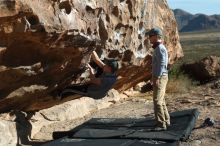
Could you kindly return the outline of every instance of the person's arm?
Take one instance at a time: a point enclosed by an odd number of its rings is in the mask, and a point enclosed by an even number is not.
[[[101,83],[101,79],[99,78],[97,78],[96,79],[94,70],[88,63],[88,67],[90,72],[90,79],[89,83],[96,84],[96,85],[100,85]]]
[[[160,48],[156,48],[154,51],[155,56],[155,60],[154,73],[152,76],[152,81],[154,86],[157,87],[158,87],[159,83],[159,79],[161,67],[161,53],[160,55],[161,51],[160,53]]]
[[[156,55],[157,59],[156,58],[157,62],[157,65],[155,74],[153,78],[153,84],[157,86],[159,85],[159,78],[162,74],[164,72],[162,72],[164,67],[165,67],[167,62],[166,61],[166,56],[167,58],[166,51],[164,48],[158,48],[156,51],[155,49],[156,53],[155,51]]]
[[[167,68],[168,60],[168,56],[166,50],[166,48],[162,47],[158,50],[159,52],[158,51],[159,57],[159,65],[158,72],[158,76],[161,76],[165,70],[163,70]]]
[[[160,77],[162,74],[164,70],[163,70],[166,66],[167,63],[166,59],[167,61],[166,56],[167,58],[166,51],[164,48],[159,48],[155,50],[156,56],[155,54],[156,58],[156,65],[155,72],[154,76],[156,77]]]
[[[92,54],[92,59],[100,68],[104,68],[105,65],[101,60],[95,51],[93,51]]]
[[[95,72],[94,69],[89,65],[91,64],[87,64],[88,68],[89,68],[90,76],[94,76],[93,77],[95,76]]]

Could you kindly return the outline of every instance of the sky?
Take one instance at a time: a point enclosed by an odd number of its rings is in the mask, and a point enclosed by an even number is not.
[[[176,9],[178,8],[186,11],[192,14],[195,14],[202,13],[207,15],[220,14],[220,0],[167,0],[170,8],[172,9]]]

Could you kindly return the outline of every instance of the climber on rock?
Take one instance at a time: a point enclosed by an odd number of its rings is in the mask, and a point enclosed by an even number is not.
[[[61,91],[59,96],[60,98],[73,94],[78,94],[91,97],[97,99],[104,97],[107,93],[112,87],[115,83],[117,79],[116,72],[118,69],[118,63],[116,59],[110,58],[105,58],[103,61],[100,59],[95,51],[93,51],[92,54],[91,59],[92,57],[92,61],[89,65],[88,63],[88,67],[90,71],[90,80],[87,84],[78,86],[74,85],[71,85],[66,87]]]

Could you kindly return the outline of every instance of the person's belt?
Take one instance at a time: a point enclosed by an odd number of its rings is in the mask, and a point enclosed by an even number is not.
[[[160,77],[164,76],[168,76],[168,73],[162,73]]]
[[[161,76],[165,76],[169,74],[165,72],[163,72]]]

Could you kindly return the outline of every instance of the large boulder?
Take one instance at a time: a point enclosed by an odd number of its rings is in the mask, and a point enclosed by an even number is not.
[[[101,99],[96,100],[88,97],[84,97],[70,101],[66,102],[63,104],[57,105],[50,108],[44,109],[37,112],[33,115],[29,121],[32,126],[31,134],[31,138],[34,139],[46,140],[50,140],[52,139],[52,135],[54,131],[60,131],[62,128],[56,126],[47,131],[45,129],[49,127],[53,127],[53,125],[58,123],[63,126],[66,131],[67,131],[71,130],[77,126],[83,123],[79,123],[77,124],[72,121],[79,121],[79,119],[81,119],[85,118],[82,122],[87,119],[84,117],[89,114],[91,114],[97,111],[108,107],[116,102],[120,102],[118,101],[127,98],[127,96],[123,94],[118,94],[117,90],[111,89],[107,96]],[[74,126],[63,124],[67,121],[73,123]]]
[[[187,64],[182,65],[182,70],[189,74],[194,78],[204,83],[205,82],[215,79],[220,77],[220,57],[214,56],[208,56],[198,61],[193,63]]]
[[[101,99],[97,100],[87,97],[83,97],[74,100],[68,101],[62,104],[53,106],[53,107],[41,110],[37,112],[30,112],[26,113],[21,111],[17,111],[17,110],[6,113],[0,114],[0,146],[6,145],[9,146],[13,146],[21,144],[28,145],[33,145],[33,140],[51,140],[53,135],[54,131],[66,130],[67,131],[71,130],[86,120],[85,116],[92,113],[102,109],[108,107],[118,101],[127,98],[127,96],[123,94],[119,94],[117,90],[111,89],[107,96]],[[61,125],[62,127],[57,126],[53,125]],[[81,121],[79,122],[73,122],[75,121]]]
[[[124,0],[105,1],[97,0],[43,0],[39,1],[33,0],[2,0],[0,3],[0,93],[0,112],[4,112],[13,109],[17,109],[27,111],[37,110],[47,108],[75,98],[80,98],[80,96],[72,96],[62,101],[56,100],[50,94],[55,90],[63,87],[70,83],[75,84],[83,84],[87,82],[86,65],[90,59],[91,53],[95,48],[100,57],[114,57],[119,59],[121,68],[118,72],[119,78],[114,88],[120,92],[129,88],[144,80],[149,79],[151,75],[151,51],[147,39],[144,38],[144,32],[153,27],[161,27],[165,35],[164,42],[168,49],[170,64],[183,55],[179,40],[176,22],[173,13],[169,8],[166,0],[155,1],[139,0],[140,1]]]

